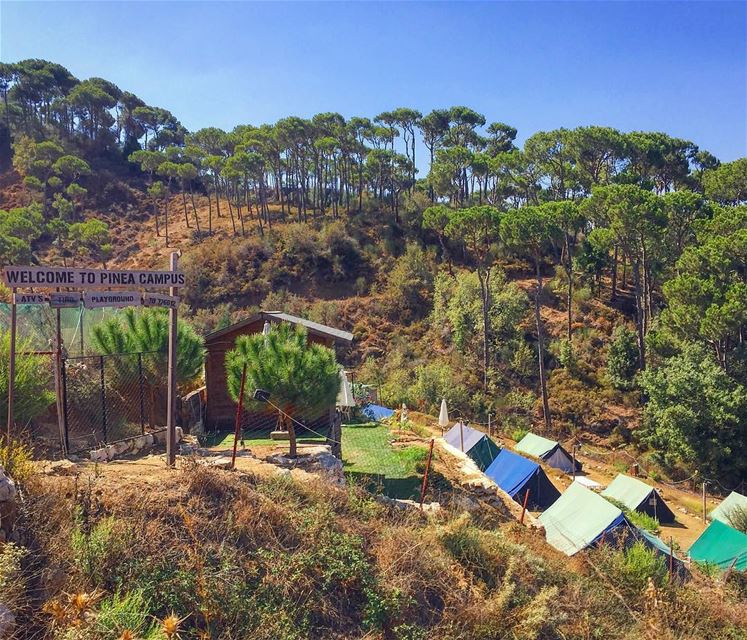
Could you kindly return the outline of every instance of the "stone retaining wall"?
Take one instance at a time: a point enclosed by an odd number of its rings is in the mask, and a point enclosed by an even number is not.
[[[150,448],[155,445],[160,445],[165,446],[167,429],[165,428],[160,430],[126,439],[90,451],[90,461],[103,463],[113,460],[120,456],[128,454],[137,454]],[[183,437],[183,432],[181,427],[176,426],[176,442],[179,443]]]

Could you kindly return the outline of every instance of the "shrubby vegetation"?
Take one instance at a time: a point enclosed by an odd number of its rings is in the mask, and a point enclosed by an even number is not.
[[[189,133],[172,114],[101,78],[78,79],[59,65],[39,59],[0,65],[0,137],[14,144],[0,148],[0,165],[14,167],[24,181],[19,206],[0,212],[0,261],[32,262],[45,252],[62,260],[104,263],[115,251],[105,222],[88,213],[125,199],[148,211],[156,224],[154,243],[172,245],[174,215],[182,219],[192,238],[183,261],[189,284],[184,297],[196,325],[206,332],[264,304],[354,329],[357,347],[350,360],[362,380],[380,389],[383,401],[431,411],[441,395],[459,412],[485,423],[490,412],[508,432],[532,427],[559,436],[592,430],[602,436],[637,426],[638,411],[624,424],[607,410],[611,404],[643,409],[644,427],[631,444],[650,448],[667,473],[700,470],[718,479],[743,478],[747,446],[733,426],[743,418],[742,398],[746,382],[747,273],[744,268],[747,190],[745,158],[724,164],[693,142],[661,133],[588,126],[532,133],[519,148],[516,129],[462,105],[423,114],[404,106],[369,118],[322,112],[310,118],[286,117],[273,124],[242,124],[228,132],[212,127]],[[698,382],[694,392],[680,380],[690,369]],[[215,234],[218,217],[228,224],[228,236]],[[429,161],[416,158],[419,139],[426,147]]]
[[[136,485],[110,485],[102,492],[101,479],[76,491],[73,477],[40,478],[30,489],[25,528],[35,541],[35,554],[26,558],[7,545],[0,555],[0,595],[28,634],[76,640],[94,639],[204,637],[308,639],[378,636],[396,639],[573,638],[643,639],[651,637],[651,629],[666,629],[671,637],[744,638],[744,604],[733,581],[717,587],[696,574],[690,584],[669,583],[666,565],[639,544],[625,552],[608,546],[573,559],[571,564],[518,524],[496,527],[495,518],[445,512],[433,520],[387,508],[356,486],[342,490],[280,477],[262,479],[197,466],[163,476],[156,495],[144,502]],[[47,587],[41,593],[23,576],[35,576]],[[651,576],[657,604],[647,587]]]

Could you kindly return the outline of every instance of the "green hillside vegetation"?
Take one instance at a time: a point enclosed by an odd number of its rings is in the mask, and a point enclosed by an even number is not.
[[[379,388],[382,402],[435,412],[443,396],[454,412],[485,423],[489,412],[505,434],[533,428],[557,439],[572,435],[630,449],[652,469],[676,479],[698,473],[727,487],[738,486],[747,476],[747,357],[744,340],[747,317],[747,158],[724,164],[694,142],[658,132],[622,132],[602,125],[535,132],[519,147],[516,129],[462,105],[423,113],[402,107],[368,118],[325,113],[306,118],[290,116],[273,123],[187,131],[169,110],[150,105],[103,78],[78,79],[61,66],[41,59],[0,65],[0,163],[3,167],[0,262],[116,263],[124,243],[120,223],[148,234],[149,246],[174,247],[176,230],[189,233],[180,243],[189,285],[184,292],[185,316],[201,334],[261,307],[279,309],[354,330],[356,346],[347,358],[358,380]],[[416,156],[421,140],[428,157]]]

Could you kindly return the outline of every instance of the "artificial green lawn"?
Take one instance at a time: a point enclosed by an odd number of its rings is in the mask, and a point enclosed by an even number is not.
[[[422,465],[427,455],[427,450],[422,446],[393,447],[391,443],[393,439],[390,429],[384,424],[372,422],[361,424],[347,424],[342,426],[342,446],[344,470],[349,478],[364,485],[370,489],[391,497],[410,499],[419,499],[422,480],[422,473],[418,471],[418,465]],[[270,446],[287,447],[287,441],[271,440],[269,430],[245,432],[244,439],[246,447],[259,446]],[[206,435],[205,446],[217,449],[232,450],[234,439],[233,431]],[[309,432],[298,438],[298,443],[324,443],[327,439]]]
[[[388,427],[380,423],[371,423],[342,425],[342,449],[344,468],[346,475],[390,497],[415,499],[419,497],[423,474],[418,471],[418,465],[424,461],[427,456],[427,450],[419,446],[396,448],[391,445],[393,437]]]
[[[246,446],[250,448],[253,446],[271,446],[276,445],[282,448],[284,445],[287,449],[288,444],[288,440],[274,440],[270,438],[270,429],[265,430],[247,431],[244,435],[244,441]],[[220,432],[213,434],[208,434],[205,439],[205,446],[213,448],[232,448],[234,441],[234,432]],[[322,443],[326,442],[326,437],[318,436],[312,433],[307,433],[298,437],[298,443]]]

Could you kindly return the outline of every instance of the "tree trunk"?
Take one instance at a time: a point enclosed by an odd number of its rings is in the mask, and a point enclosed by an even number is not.
[[[289,458],[297,458],[297,441],[294,422],[288,415],[284,415],[284,419],[289,436]]]
[[[167,194],[165,200],[165,241],[167,248],[169,245],[169,236],[168,223],[169,195],[167,190]]]
[[[183,211],[185,219],[185,223],[188,229],[191,228],[189,223],[188,214],[188,210],[185,190],[182,188]]]
[[[566,272],[568,281],[567,292],[567,338],[569,342],[572,340],[572,302],[573,280],[573,268],[570,251],[570,245],[568,235],[566,232],[564,235]]]
[[[155,220],[156,232],[156,236],[160,238],[159,217],[156,200],[154,197],[152,200],[154,218]]]
[[[209,206],[208,229],[208,234],[212,236],[212,219],[213,211],[212,202],[212,198],[208,191],[208,202]]]
[[[552,427],[545,369],[544,364],[544,355],[543,336],[541,314],[541,295],[543,287],[543,282],[540,265],[540,258],[536,255],[535,260],[537,284],[537,289],[535,295],[535,316],[538,345],[538,365],[543,407],[543,414],[545,426],[548,433],[550,432]]]
[[[614,252],[612,269],[611,278],[611,301],[614,302],[617,297],[617,282],[618,260],[618,246],[617,243],[614,247]]]
[[[190,184],[190,197],[194,216],[198,237],[199,239],[200,232],[200,228],[199,219],[194,198],[194,193]]]
[[[640,267],[638,258],[635,258],[632,263],[633,273],[635,288],[636,314],[636,324],[638,336],[639,366],[641,370],[645,370],[645,350],[644,333],[643,310],[641,284]]]
[[[218,177],[216,175],[215,179],[215,183],[216,205],[216,214],[219,219],[221,217],[220,206],[220,186]]]
[[[489,308],[490,304],[489,285],[489,272],[484,275],[478,270],[478,276],[481,292],[483,331],[483,388],[486,393],[488,389],[489,363],[490,361],[489,354]]]

